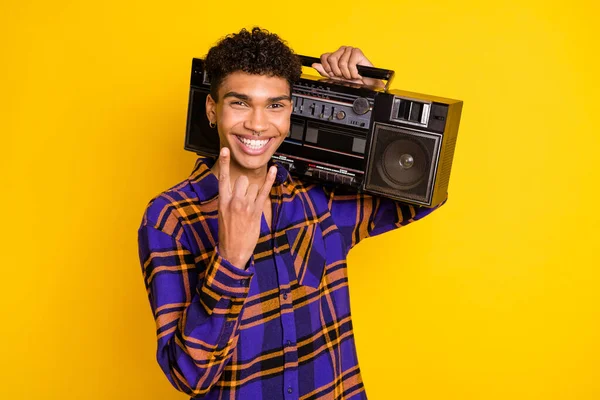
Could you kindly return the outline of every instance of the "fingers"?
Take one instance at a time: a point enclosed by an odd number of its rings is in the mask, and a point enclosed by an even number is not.
[[[258,195],[259,187],[257,184],[250,184],[247,189],[246,195],[248,199],[248,201],[254,204]]]
[[[247,176],[243,175],[238,177],[234,184],[233,193],[233,197],[240,198],[245,198],[246,196],[249,184],[249,180],[248,180]]]
[[[348,80],[352,80],[352,75],[349,69],[349,61],[351,56],[353,52],[353,48],[349,46],[345,48],[343,53],[342,53],[340,58],[338,62],[338,65],[343,77],[344,78]]]
[[[311,67],[318,71],[320,75],[325,77],[329,77],[329,73],[325,72],[323,65],[318,63],[315,63],[311,65]]]
[[[272,187],[275,181],[277,170],[277,166],[271,166],[269,170],[263,186],[262,186],[256,199],[256,203],[261,206],[256,208],[262,211],[262,206],[266,201],[270,193]]]
[[[230,183],[230,153],[228,147],[223,147],[220,152],[219,161],[219,194],[220,198],[224,201],[228,201],[231,197],[232,193]]]
[[[339,67],[338,63],[345,50],[345,46],[343,46],[333,53],[329,54],[326,58],[327,63],[329,68],[325,68],[325,71],[331,71],[330,76],[333,75],[339,77],[343,76]]]
[[[353,79],[362,79],[357,69],[357,65],[362,65],[373,66],[369,61],[364,55],[359,48],[352,49],[352,53],[349,58],[348,64],[348,68]]]
[[[373,67],[373,65],[360,49],[354,47],[352,57],[351,55],[349,63],[354,69],[358,65]],[[378,79],[360,77],[364,84],[374,86],[381,87],[385,87],[384,82]],[[358,70],[356,70],[356,74],[358,75]]]
[[[386,85],[380,80],[368,78],[363,78],[358,71],[357,65],[370,66],[372,67],[373,65],[359,48],[354,48],[350,46],[341,46],[338,50],[332,53],[324,53],[321,57],[321,64],[322,68],[319,68],[319,64],[313,64],[313,66],[322,76],[326,76],[333,79],[341,79],[374,86],[384,87]]]
[[[353,54],[351,58],[352,62],[355,64],[361,65],[368,66],[372,67],[373,65],[369,60],[359,48],[354,48],[353,50]]]
[[[324,72],[329,76],[331,75],[331,68],[329,64],[328,57],[332,54],[330,53],[325,53],[320,56],[321,61],[321,64],[323,67]]]

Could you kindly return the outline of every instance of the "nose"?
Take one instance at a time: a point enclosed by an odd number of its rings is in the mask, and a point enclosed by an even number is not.
[[[248,114],[248,117],[244,124],[244,126],[246,129],[258,132],[261,132],[266,130],[268,126],[268,118],[264,110],[254,108],[252,112]]]

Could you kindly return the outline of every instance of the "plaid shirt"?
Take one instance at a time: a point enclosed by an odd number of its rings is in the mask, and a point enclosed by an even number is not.
[[[244,270],[236,268],[218,253],[218,179],[210,170],[214,159],[199,158],[189,178],[150,200],[138,232],[139,252],[145,283],[157,329],[157,361],[169,380],[178,389],[199,399],[365,399],[366,395],[359,369],[351,320],[346,261],[348,251],[364,238],[377,235],[424,217],[435,209],[417,207],[355,192],[340,193],[341,188],[311,184],[295,179],[279,163],[276,181],[270,193],[273,213],[273,234],[263,215],[260,236],[253,255]]]

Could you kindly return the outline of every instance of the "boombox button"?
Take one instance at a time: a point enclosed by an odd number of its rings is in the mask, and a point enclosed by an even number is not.
[[[344,111],[339,111],[336,113],[336,117],[339,121],[340,120],[344,119],[346,115]]]

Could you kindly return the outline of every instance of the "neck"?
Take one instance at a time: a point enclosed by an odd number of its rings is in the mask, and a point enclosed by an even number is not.
[[[263,185],[266,179],[267,171],[267,165],[262,166],[258,169],[248,169],[244,168],[232,159],[231,159],[229,167],[231,188],[233,190],[236,180],[241,176],[245,175],[248,179],[250,184],[257,184],[260,189]],[[211,169],[212,172],[218,179],[219,175],[219,160],[218,157]]]

